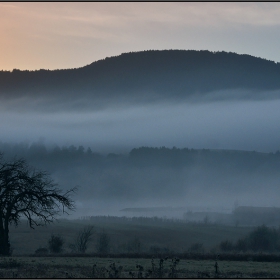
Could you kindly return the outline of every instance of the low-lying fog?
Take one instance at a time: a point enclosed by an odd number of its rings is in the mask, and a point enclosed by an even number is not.
[[[91,148],[93,152],[102,153],[128,153],[131,149],[143,146],[154,147],[169,147],[203,149],[222,149],[243,150],[263,152],[274,152],[280,149],[280,131],[279,127],[280,113],[280,100],[246,100],[220,100],[205,102],[167,102],[148,104],[119,106],[109,106],[103,109],[81,110],[45,110],[38,112],[38,108],[32,107],[26,110],[17,103],[12,107],[6,106],[2,99],[0,118],[1,142],[20,142],[24,141],[33,142],[43,138],[45,144],[51,146],[55,144],[60,146],[79,145]],[[139,173],[135,172],[135,177],[125,184],[134,183],[140,189],[145,189],[146,195],[128,196],[125,190],[122,198],[118,195],[107,194],[108,196],[93,197],[81,200],[81,195],[77,203],[80,215],[104,214],[125,215],[118,210],[128,207],[174,206],[207,207],[220,207],[229,212],[237,199],[241,205],[280,206],[278,202],[277,186],[279,179],[273,176],[270,180],[257,177],[253,179],[250,175],[240,178],[235,182],[233,178],[225,178],[223,183],[233,186],[242,182],[247,186],[253,183],[260,186],[258,193],[251,187],[238,194],[234,192],[234,188],[230,191],[211,191],[210,187],[216,184],[215,180],[210,183],[203,182],[203,177],[196,181],[191,182],[193,187],[184,192],[172,191],[172,183],[166,185],[166,195],[158,197],[152,191],[150,196],[145,182],[154,180],[151,174],[151,179],[135,181]],[[105,183],[100,179],[91,182],[92,177],[72,179],[73,173],[66,169],[63,173],[53,172],[56,181],[74,183],[88,187],[92,184]],[[184,177],[177,179],[185,173],[173,173],[168,169],[162,175],[162,181],[172,181],[175,177],[182,186],[188,179]],[[204,183],[209,185],[209,190],[206,194],[203,188]],[[110,178],[112,184],[114,176],[126,171],[111,171],[120,172]],[[222,185],[224,180],[219,180],[218,184]],[[85,177],[87,170],[83,170]],[[84,199],[86,192],[82,192]]]
[[[54,143],[60,145],[81,145],[90,146],[94,151],[107,153],[123,151],[127,152],[132,148],[142,146],[155,146],[221,149],[255,150],[265,152],[271,152],[280,149],[280,132],[279,128],[280,110],[280,100],[236,101],[218,101],[206,103],[164,103],[149,105],[118,107],[107,108],[102,110],[70,111],[41,112],[23,111],[18,106],[5,111],[3,102],[0,115],[1,119],[1,141],[27,141],[32,142],[42,138],[48,143]]]

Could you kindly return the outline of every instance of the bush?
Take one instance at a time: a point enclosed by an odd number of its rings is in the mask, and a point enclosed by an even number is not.
[[[97,252],[100,254],[105,254],[109,253],[110,247],[110,239],[108,235],[109,234],[107,234],[103,231],[99,236],[97,246]]]
[[[57,235],[58,236],[56,236],[52,234],[49,240],[48,241],[49,248],[50,252],[55,253],[61,253],[63,249],[64,241],[65,240],[61,237]]]
[[[263,225],[254,230],[249,236],[249,244],[250,248],[254,251],[272,251],[278,249],[277,247],[278,243],[279,235],[275,229],[271,229],[264,225]]]
[[[242,251],[244,252],[248,250],[257,251],[264,251],[268,252],[275,251],[279,251],[280,247],[279,245],[280,239],[279,231],[275,230],[277,229],[270,228],[264,225],[258,227],[254,230],[247,236],[243,239],[239,239],[235,245],[235,249],[238,251]]]

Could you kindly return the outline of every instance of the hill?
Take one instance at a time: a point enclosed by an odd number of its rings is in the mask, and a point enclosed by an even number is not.
[[[171,99],[201,98],[214,91],[235,90],[242,90],[247,91],[245,98],[258,98],[258,91],[276,91],[280,89],[280,63],[277,63],[248,55],[241,55],[234,53],[187,50],[170,50],[154,51],[146,51],[127,53],[97,61],[81,68],[60,70],[54,70],[22,71],[15,69],[11,72],[7,71],[0,71],[0,96],[4,99],[21,96],[29,97],[62,98],[89,98],[95,101],[102,100],[115,100],[119,99],[138,102]],[[225,92],[218,98],[233,98]],[[272,93],[265,96],[269,97]]]

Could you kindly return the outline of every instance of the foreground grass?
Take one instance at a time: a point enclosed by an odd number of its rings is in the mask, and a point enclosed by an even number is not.
[[[160,260],[155,258],[153,267],[151,259],[135,258],[107,258],[85,257],[32,257],[22,256],[20,257],[0,257],[0,277],[3,278],[142,278],[201,278],[261,278],[280,278],[280,265],[276,262],[233,261],[218,261],[218,275],[215,271],[215,260],[180,260],[173,270],[173,275],[171,267],[175,263],[171,259],[163,260],[160,268]]]

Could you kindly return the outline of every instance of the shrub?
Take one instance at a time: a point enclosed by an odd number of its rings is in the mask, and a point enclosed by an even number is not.
[[[270,228],[264,225],[258,227],[254,230],[247,236],[245,238],[237,240],[235,247],[236,251],[242,251],[244,252],[248,250],[259,251],[275,251],[280,249],[279,242],[280,240],[279,231],[273,228]]]
[[[65,240],[61,237],[57,235],[57,236],[52,234],[49,240],[48,241],[49,248],[50,252],[55,253],[61,253],[63,249],[64,241]]]
[[[277,231],[273,228],[271,229],[264,225],[255,229],[249,236],[249,244],[250,248],[254,251],[272,251],[276,249],[278,249],[278,241],[279,237]]]
[[[109,267],[110,269],[108,270],[109,276],[110,279],[115,278],[120,278],[120,277],[123,267],[121,266],[116,267],[115,263],[111,263]]]
[[[105,254],[109,253],[110,247],[110,239],[108,235],[109,234],[107,234],[103,231],[104,232],[100,233],[97,244],[97,252],[100,254]]]
[[[172,258],[172,262],[170,266],[170,270],[168,276],[170,278],[177,278],[177,266],[180,261],[180,259],[178,258]]]
[[[164,276],[164,261],[165,261],[169,258],[165,257],[167,258],[161,258],[159,261],[158,268],[156,265],[153,258],[151,261],[152,269],[151,268],[150,274],[152,278],[163,278]],[[175,267],[176,269],[176,266]]]

